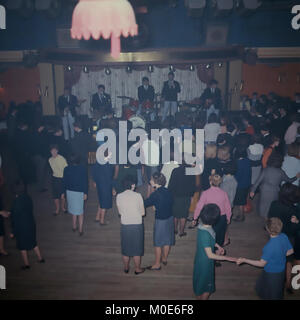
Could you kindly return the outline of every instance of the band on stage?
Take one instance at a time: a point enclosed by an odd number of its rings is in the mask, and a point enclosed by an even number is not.
[[[223,106],[221,91],[216,80],[211,80],[207,87],[200,96],[190,101],[178,100],[178,96],[182,89],[180,83],[176,81],[174,72],[169,72],[168,79],[163,84],[161,93],[155,91],[154,87],[151,85],[148,77],[142,77],[142,83],[137,89],[137,99],[127,96],[117,96],[117,99],[122,99],[122,110],[121,117],[122,119],[131,121],[134,127],[140,126],[144,128],[154,123],[159,123],[169,127],[176,126],[176,119],[180,120],[184,119],[194,125],[196,118],[202,117],[207,120],[210,114],[215,113],[218,115]],[[97,92],[90,97],[90,104],[86,103],[86,99],[81,100],[71,93],[71,88],[65,88],[64,94],[59,97],[58,102],[58,112],[61,118],[65,141],[74,138],[74,126],[75,119],[81,121],[84,131],[94,132],[101,128],[101,120],[116,118],[116,110],[112,105],[111,96],[105,92],[105,85],[99,84]]]

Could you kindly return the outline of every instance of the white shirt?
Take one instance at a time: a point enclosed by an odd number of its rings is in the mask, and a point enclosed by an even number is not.
[[[138,193],[131,190],[125,190],[125,191],[117,195],[116,199],[116,203],[119,213],[121,217],[121,222],[123,225],[138,224],[142,224],[142,218],[145,214],[144,204],[142,196]]]
[[[294,178],[300,170],[300,159],[286,155],[284,158],[284,161],[282,165],[282,169],[286,174],[289,178]],[[293,185],[299,186],[299,179],[298,179],[292,183],[295,184]]]
[[[204,126],[204,138],[205,142],[216,142],[218,136],[221,131],[221,128],[219,123],[209,123]]]

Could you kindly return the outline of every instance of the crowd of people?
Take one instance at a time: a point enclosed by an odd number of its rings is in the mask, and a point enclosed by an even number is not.
[[[215,290],[214,268],[222,265],[219,261],[234,262],[239,265],[243,263],[265,268],[256,285],[257,294],[263,299],[283,299],[284,286],[291,294],[291,267],[300,262],[300,102],[297,94],[295,101],[288,101],[272,93],[267,96],[254,94],[252,100],[248,100],[241,112],[229,112],[210,102],[205,114],[200,114],[194,123],[171,112],[172,121],[151,124],[163,129],[167,124],[179,128],[204,129],[205,147],[204,170],[200,176],[185,175],[185,169],[190,165],[177,163],[174,159],[165,164],[147,165],[119,165],[94,163],[90,168],[87,154],[98,146],[79,119],[73,122],[74,132],[69,136],[63,135],[64,122],[50,126],[43,122],[42,116],[35,124],[28,122],[21,111],[25,107],[12,105],[7,116],[7,148],[2,156],[4,161],[8,151],[18,168],[18,177],[12,177],[3,169],[1,216],[0,214],[0,253],[6,256],[3,239],[3,217],[10,217],[12,222],[11,237],[15,237],[24,262],[23,269],[29,269],[29,264],[26,251],[34,249],[41,263],[45,262],[37,245],[32,203],[27,187],[35,182],[38,192],[47,192],[47,178],[51,175],[51,185],[55,216],[65,211],[72,215],[72,228],[74,232],[79,231],[79,237],[84,235],[84,203],[88,201],[89,173],[97,190],[99,204],[95,220],[102,227],[107,227],[106,212],[116,203],[121,220],[121,249],[125,273],[129,272],[131,256],[134,260],[136,276],[148,270],[157,271],[168,264],[168,258],[177,234],[179,239],[187,235],[186,224],[190,222],[189,229],[197,228],[197,243],[193,279],[194,294],[200,299],[207,299]],[[228,257],[224,248],[230,245],[230,223],[245,223],[246,213],[255,207],[255,197],[259,198],[255,210],[261,217],[266,231],[270,236],[260,260]],[[143,221],[147,207],[155,207],[155,221],[153,233],[155,260],[151,266],[144,268],[140,264],[144,251],[144,228]],[[110,128],[117,132],[117,119],[109,117],[100,122],[99,129]],[[5,188],[14,194],[10,203],[2,193]],[[143,186],[147,186],[147,193],[143,198],[140,191]],[[205,102],[212,99],[208,91]],[[10,167],[6,160],[4,167]],[[192,210],[193,216],[188,215]]]

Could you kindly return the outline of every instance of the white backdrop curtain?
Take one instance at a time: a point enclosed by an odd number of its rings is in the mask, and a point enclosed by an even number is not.
[[[143,76],[148,76],[150,83],[154,88],[156,93],[161,93],[164,81],[168,79],[169,68],[154,68],[154,70],[151,74],[147,70],[143,71],[139,71],[133,70],[132,73],[127,73],[125,67],[119,69],[111,68],[111,75],[105,75],[105,70],[99,71],[91,71],[88,73],[81,72],[79,80],[72,88],[72,93],[77,96],[79,100],[86,99],[86,102],[81,105],[81,114],[87,114],[90,107],[91,96],[97,91],[97,86],[104,83],[106,92],[111,95],[112,105],[115,110],[116,115],[120,118],[122,111],[122,105],[127,103],[130,101],[117,98],[117,96],[128,96],[137,99],[137,88],[141,85]],[[199,98],[206,87],[205,83],[200,81],[196,71],[184,70],[177,69],[175,72],[175,80],[179,82],[181,86],[181,92],[178,97],[179,100],[190,101],[196,98]]]

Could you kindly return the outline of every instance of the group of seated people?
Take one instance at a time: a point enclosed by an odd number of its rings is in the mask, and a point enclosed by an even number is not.
[[[125,273],[129,272],[130,257],[134,258],[136,276],[146,270],[157,271],[167,264],[171,246],[175,245],[175,236],[179,239],[187,235],[186,222],[191,220],[190,229],[198,227],[197,249],[194,274],[194,292],[198,298],[207,299],[214,290],[214,266],[222,266],[219,262],[213,263],[214,260],[227,260],[238,264],[247,263],[265,268],[257,291],[260,297],[279,299],[283,297],[283,285],[285,281],[288,292],[292,292],[291,281],[291,269],[294,264],[300,264],[300,187],[300,117],[299,108],[296,104],[285,105],[278,99],[262,101],[239,113],[220,112],[219,116],[213,112],[207,117],[197,119],[195,129],[204,129],[205,149],[204,170],[200,176],[189,176],[185,174],[186,163],[179,164],[172,158],[170,162],[153,167],[145,165],[118,165],[96,163],[90,168],[94,186],[97,190],[99,204],[95,220],[102,227],[107,227],[106,212],[112,208],[115,195],[118,210],[121,217],[121,248]],[[40,192],[45,191],[46,175],[49,168],[51,173],[52,196],[55,204],[54,216],[62,211],[72,213],[72,230],[83,236],[84,216],[84,204],[88,199],[88,155],[91,138],[83,129],[79,120],[74,124],[75,132],[74,137],[70,142],[65,141],[61,128],[52,129],[41,125],[33,129],[20,119],[13,130],[8,125],[8,137],[11,142],[9,149],[17,165],[22,182],[25,187],[33,181],[32,176],[35,171]],[[262,218],[271,237],[271,243],[266,246],[262,258],[259,262],[242,258],[238,259],[225,256],[225,247],[230,245],[229,227],[232,222],[243,222],[256,197],[260,198],[255,209]],[[155,250],[155,262],[147,268],[141,267],[141,258],[144,254],[144,238],[143,219],[145,208],[155,206],[154,244]],[[18,230],[30,233],[32,241],[17,244],[23,254],[24,267],[28,268],[29,264],[24,251],[35,249],[40,261],[44,261],[37,247],[35,236],[35,229],[32,225],[30,231]],[[284,268],[270,263],[273,254],[281,256],[284,251]],[[116,118],[101,123],[101,128],[109,127],[117,131]],[[274,272],[278,276],[274,278],[275,286],[266,291],[261,289],[267,286]],[[270,248],[277,241],[284,244],[273,252]],[[32,214],[32,207],[29,200],[24,198],[24,204]],[[139,192],[144,185],[148,188],[143,198]],[[5,253],[3,242],[0,241],[0,253]],[[13,215],[15,222],[18,215],[16,210]],[[289,256],[285,266],[285,253]],[[17,188],[25,193],[27,188]],[[282,231],[288,238],[280,236]],[[178,128],[184,124],[177,123]],[[189,217],[191,211],[193,216]]]

